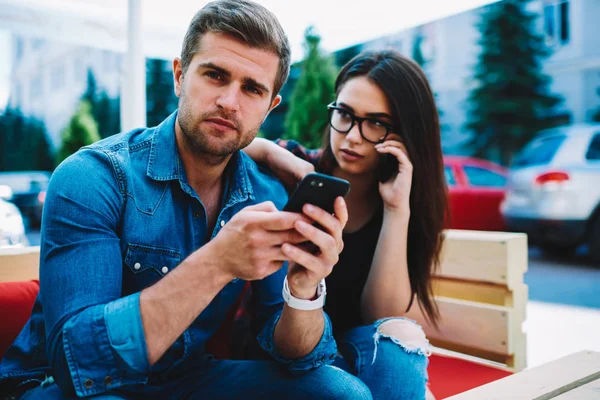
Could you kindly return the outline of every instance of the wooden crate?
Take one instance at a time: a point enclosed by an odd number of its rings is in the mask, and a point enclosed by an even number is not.
[[[428,322],[416,304],[412,307],[407,316],[422,325],[431,343],[438,348],[474,357],[503,366],[513,371],[519,371],[526,367],[526,338],[523,328],[528,291],[523,279],[528,266],[527,235],[516,233],[449,230],[445,232],[445,239],[441,256],[441,265],[434,277],[433,288],[441,316],[437,328]]]

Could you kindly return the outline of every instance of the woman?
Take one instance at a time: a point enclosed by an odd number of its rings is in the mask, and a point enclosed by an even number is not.
[[[340,72],[335,85],[336,101],[328,106],[330,114],[330,127],[324,136],[324,148],[319,151],[308,151],[295,142],[281,141],[277,144],[263,139],[256,139],[245,151],[258,162],[266,162],[272,169],[284,174],[302,175],[311,170],[280,147],[285,147],[297,156],[312,163],[318,171],[351,181],[351,189],[346,199],[350,217],[344,231],[344,249],[335,268],[326,281],[328,294],[325,309],[331,319],[341,355],[335,364],[357,375],[368,385],[375,398],[425,398],[426,374],[429,345],[421,328],[412,321],[401,318],[413,304],[415,297],[427,317],[434,322],[438,314],[431,291],[431,274],[437,263],[442,240],[442,229],[446,208],[446,191],[443,169],[438,112],[425,74],[414,62],[393,51],[362,53],[347,63]],[[393,174],[386,182],[379,182],[380,175],[391,167]]]

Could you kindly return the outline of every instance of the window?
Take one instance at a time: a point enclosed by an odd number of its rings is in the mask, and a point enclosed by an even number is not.
[[[563,1],[565,2],[560,3],[560,25],[561,29],[560,34],[560,40],[561,44],[565,44],[569,42],[569,5],[568,1]]]
[[[44,39],[38,38],[37,39],[33,39],[31,43],[32,43],[32,48],[35,50],[39,49],[45,46],[46,41]]]
[[[596,133],[591,141],[588,149],[586,155],[586,159],[589,160],[600,161],[600,133]]]
[[[30,96],[29,101],[31,103],[44,96],[43,80],[41,76],[39,75],[32,80],[30,84],[29,91]]]
[[[544,6],[544,24],[545,32],[548,38],[554,38],[555,34],[554,22],[555,6],[552,4]]]
[[[108,73],[112,72],[113,62],[113,57],[111,52],[107,50],[103,50],[103,69],[104,73]]]
[[[57,65],[52,69],[51,80],[50,85],[51,83],[51,88],[54,92],[54,90],[59,90],[63,88],[65,84],[65,74],[64,67],[61,65]]]
[[[563,45],[568,43],[570,39],[570,29],[569,0],[546,0],[543,13],[544,21],[544,30],[548,41]]]
[[[452,186],[456,185],[456,182],[453,171],[451,166],[445,166],[445,178],[448,186]]]
[[[490,187],[504,187],[506,184],[506,177],[500,174],[490,170],[479,167],[471,166],[465,166],[464,171],[471,185],[475,186]]]
[[[566,135],[553,135],[555,136],[546,137],[535,140],[525,147],[521,153],[517,156],[513,165],[516,167],[526,167],[536,165],[542,165],[550,162],[558,150],[561,144],[565,139]]]
[[[20,61],[23,55],[24,49],[24,41],[21,37],[17,37],[15,40],[15,55],[16,61]]]
[[[87,80],[87,73],[86,64],[84,59],[85,58],[80,56],[75,58],[74,64],[75,78],[77,82],[84,82],[84,84]]]

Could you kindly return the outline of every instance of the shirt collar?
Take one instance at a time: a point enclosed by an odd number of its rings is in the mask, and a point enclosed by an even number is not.
[[[177,112],[175,111],[160,124],[156,127],[152,137],[147,170],[147,177],[158,181],[177,180],[188,185],[184,167],[180,157],[176,142],[175,127]],[[254,167],[250,158],[241,151],[237,151],[232,156],[224,172],[227,176],[225,205],[230,205],[249,199],[254,199],[253,189],[248,175]]]

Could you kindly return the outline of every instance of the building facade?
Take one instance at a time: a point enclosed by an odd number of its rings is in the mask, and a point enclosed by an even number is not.
[[[118,97],[123,56],[115,52],[45,40],[38,38],[12,35],[11,85],[8,107],[19,109],[25,116],[34,116],[44,122],[49,136],[55,147],[59,146],[61,130],[67,125],[87,87],[87,70],[93,71],[99,89],[104,90],[111,97]]]
[[[443,113],[442,122],[445,126],[442,136],[444,151],[449,154],[469,154],[470,150],[463,144],[470,136],[463,128],[466,122],[468,106],[467,99],[470,91],[477,84],[471,79],[480,49],[477,42],[480,36],[477,26],[483,7],[455,15],[361,44],[359,50],[394,48],[407,55],[412,55],[413,43],[419,33],[422,37],[422,51],[427,61],[425,68],[437,97],[438,104]],[[600,0],[540,0],[529,3],[530,9],[539,15],[536,27],[545,35],[547,43],[554,53],[543,64],[544,72],[552,77],[551,92],[564,97],[563,109],[571,115],[573,123],[589,121],[594,111],[600,107],[600,97],[597,92],[600,87],[600,31],[597,24],[600,19]]]

